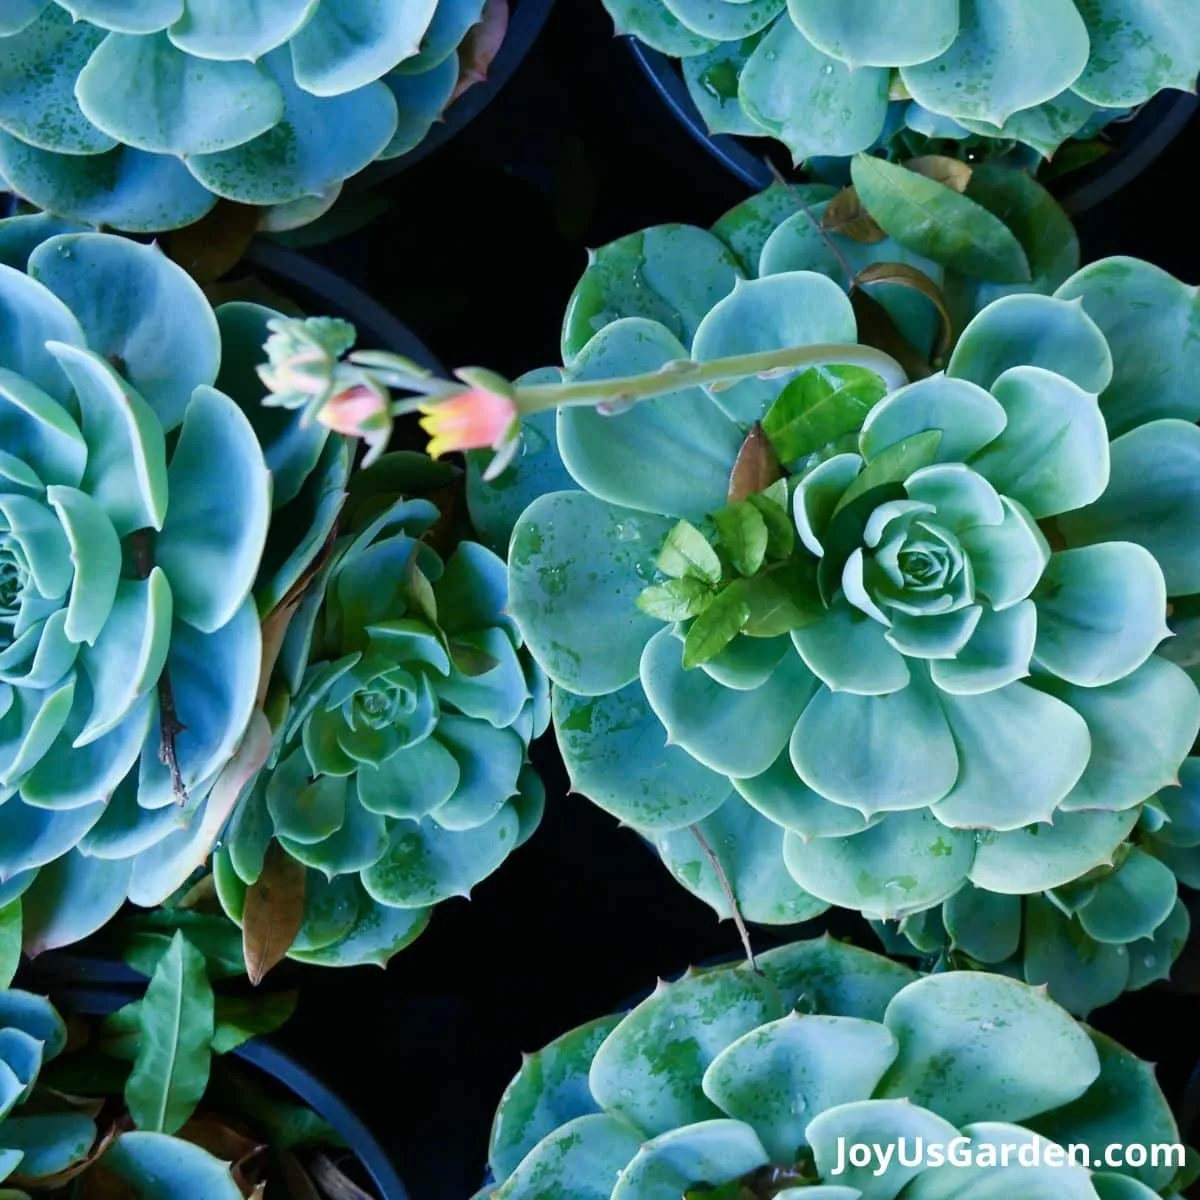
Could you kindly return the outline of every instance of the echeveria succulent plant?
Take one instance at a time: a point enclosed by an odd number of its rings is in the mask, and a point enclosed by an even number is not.
[[[1105,1036],[1080,1025],[1041,991],[998,975],[958,972],[919,977],[890,960],[829,940],[791,944],[760,956],[757,973],[742,965],[690,971],[674,983],[663,983],[631,1011],[580,1026],[527,1057],[500,1102],[491,1136],[490,1161],[496,1185],[479,1194],[497,1200],[673,1200],[785,1198],[794,1200],[924,1200],[1011,1195],[1027,1200],[1143,1200],[1176,1195],[1188,1178],[1177,1128],[1149,1066]],[[865,1145],[880,1148],[867,1166],[849,1164],[848,1148]],[[1122,1166],[1126,1145],[1146,1154],[1142,1166]]]
[[[685,226],[650,230],[600,251],[574,294],[563,328],[567,383],[518,391],[517,408],[562,404],[554,423],[535,416],[529,446],[494,488],[474,488],[476,521],[499,539],[511,525],[511,613],[554,684],[554,723],[574,788],[650,838],[678,879],[728,915],[731,895],[750,921],[796,922],[834,903],[882,920],[912,919],[947,902],[946,928],[998,935],[984,961],[1008,961],[1082,1011],[1166,973],[1187,932],[1167,854],[1128,845],[1136,828],[1170,846],[1180,791],[1177,774],[1200,729],[1200,695],[1184,671],[1160,654],[1169,599],[1200,589],[1200,409],[1189,383],[1199,365],[1190,335],[1196,293],[1156,268],[1125,258],[1098,263],[1061,282],[1054,295],[1001,295],[958,336],[945,370],[908,383],[857,340],[860,323],[840,287],[777,250],[811,227],[769,211],[769,194],[716,226],[720,238]],[[763,274],[747,281],[729,251],[756,249]]]
[[[333,203],[344,181],[374,161],[402,155],[421,141],[453,97],[479,77],[507,23],[506,0],[295,0],[226,4],[216,0],[62,0],[22,0],[0,13],[0,175],[25,199],[54,214],[126,231],[151,232],[178,228],[202,218],[221,198],[274,210],[263,218],[269,228],[289,228],[313,219]],[[474,47],[472,29],[486,31]]]
[[[779,138],[798,162],[814,157],[840,157],[882,146],[908,131],[936,140],[1003,139],[1023,144],[1048,157],[1067,139],[1087,136],[1167,88],[1193,91],[1200,71],[1200,11],[1188,0],[1004,0],[995,4],[974,0],[868,0],[854,5],[808,0],[604,0],[618,30],[681,62],[688,89],[712,132]]]
[[[302,428],[296,414],[260,408],[264,388],[255,374],[272,311],[233,303],[213,311],[197,286],[157,250],[103,234],[59,234],[48,217],[0,222],[0,260],[0,292],[0,615],[0,902],[22,901],[26,945],[30,952],[75,941],[98,927],[125,901],[159,904],[203,862],[235,798],[216,784],[238,746],[254,707],[262,655],[261,620],[301,575],[331,529],[348,466],[348,446],[320,425]]]
[[[301,880],[305,917],[288,951],[294,959],[330,965],[383,962],[422,932],[436,903],[467,894],[535,830],[545,801],[541,782],[527,762],[528,745],[549,722],[548,684],[506,612],[507,584],[504,561],[475,542],[456,539],[427,493],[447,490],[455,473],[420,455],[400,452],[385,456],[354,478],[339,542],[295,617],[281,651],[273,710],[277,735],[270,760],[238,808],[216,863],[216,887],[229,914],[243,921],[248,889],[272,869],[270,855],[284,854]]]

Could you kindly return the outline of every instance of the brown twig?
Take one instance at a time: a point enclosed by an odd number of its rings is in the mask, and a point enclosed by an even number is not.
[[[838,261],[847,275],[850,287],[861,288],[858,276],[841,250],[813,212],[811,208],[798,193],[793,183],[785,178],[774,163],[767,157],[765,163],[777,182],[787,190],[792,198],[800,208]]]
[[[173,691],[168,671],[164,668],[157,685],[160,710],[160,739],[159,760],[170,770],[174,794],[179,804],[185,805],[189,798],[177,756],[176,738],[188,728],[179,721],[175,707]]]
[[[748,930],[730,882],[722,864],[697,825],[693,824],[688,827],[694,835],[713,868],[719,883],[729,902],[733,920],[740,936],[748,963],[757,974],[758,968]]]

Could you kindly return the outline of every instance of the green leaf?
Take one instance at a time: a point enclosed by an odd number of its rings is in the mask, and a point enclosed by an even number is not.
[[[9,988],[19,966],[22,944],[22,907],[19,897],[0,908],[0,988]]]
[[[867,414],[886,394],[886,385],[878,376],[865,368],[846,365],[809,368],[791,380],[775,400],[763,419],[763,427],[783,462],[792,462],[821,449],[845,434],[857,432]]]
[[[296,990],[263,995],[237,996],[217,996],[215,1000],[214,1033],[211,1045],[215,1054],[226,1054],[252,1037],[273,1033],[289,1020],[296,1008],[298,997]]]
[[[751,607],[744,593],[745,581],[739,580],[726,587],[693,622],[686,635],[683,653],[683,665],[685,669],[693,668],[715,657],[735,638],[751,616]]]
[[[775,484],[765,492],[748,495],[747,500],[760,514],[765,524],[768,537],[766,551],[767,559],[786,559],[794,552],[796,531],[787,509],[787,483],[781,480],[783,491],[783,501],[775,499]]]
[[[818,592],[816,565],[811,559],[788,560],[740,584],[741,592],[749,607],[750,613],[742,631],[750,637],[767,638],[778,636],[809,624],[821,618],[825,611]]]
[[[141,1043],[124,1096],[134,1123],[142,1130],[175,1133],[186,1123],[204,1094],[208,1082],[214,1026],[214,998],[203,955],[178,931],[156,969],[140,1005]]]
[[[754,576],[762,566],[766,556],[769,538],[766,521],[754,505],[746,501],[739,501],[714,512],[712,516],[721,547],[725,551],[736,570],[743,576]]]
[[[705,580],[713,584],[721,583],[722,569],[719,557],[699,529],[686,520],[681,520],[670,531],[658,556],[657,565],[662,572],[674,578],[690,577]]]
[[[328,1123],[310,1109],[302,1105],[281,1100],[266,1092],[255,1077],[241,1070],[231,1067],[228,1060],[223,1060],[215,1073],[209,1097],[217,1110],[239,1114],[247,1118],[275,1149],[286,1150],[312,1146],[336,1146],[341,1144],[341,1139]]]
[[[707,583],[691,577],[670,580],[665,584],[650,587],[641,592],[637,599],[637,607],[648,615],[669,622],[685,620],[702,613],[715,596]]]
[[[852,178],[862,200],[879,225],[900,244],[964,275],[995,283],[1029,283],[1032,275],[1027,255],[1016,235],[986,208],[933,179],[869,155],[857,155],[851,165]]]
[[[916,471],[934,462],[943,436],[941,430],[929,430],[903,439],[890,446],[868,463],[843,494],[834,510],[834,517],[859,497],[875,488],[891,484],[902,484]]]

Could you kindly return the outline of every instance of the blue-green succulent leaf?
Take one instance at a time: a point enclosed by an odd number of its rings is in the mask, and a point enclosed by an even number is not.
[[[721,919],[733,918],[728,893],[730,889],[744,918],[762,924],[791,924],[811,920],[826,910],[827,904],[803,890],[787,870],[783,858],[785,831],[734,794],[710,815],[687,828],[655,836],[653,841],[668,869],[681,884],[711,906]],[[711,858],[719,863],[725,879],[720,878]]]
[[[767,1023],[727,1046],[708,1067],[703,1079],[703,1089],[722,1111],[752,1126],[775,1163],[791,1161],[800,1147],[807,1145],[806,1131],[812,1116],[871,1095],[900,1051],[895,1036],[883,1025],[855,1018],[790,1013],[778,1021]]]
[[[969,972],[934,974],[909,986],[890,1003],[884,1022],[899,1041],[900,1054],[877,1090],[880,1097],[905,1098],[933,1110],[956,1125],[972,1117],[997,1121],[1023,1121],[1078,1099],[1101,1074],[1098,1056],[1086,1032],[1049,997],[1023,984],[1000,977]],[[978,1094],[972,1084],[981,1075],[995,1082],[984,1095]]]
[[[978,314],[961,334],[946,372],[950,376],[971,381],[988,390],[1006,372],[1016,366],[1038,366],[1070,380],[1085,392],[1101,395],[1114,379],[1113,356],[1106,337],[1081,304],[1035,295],[1016,295],[1000,299]]]
[[[806,891],[829,903],[852,908],[878,919],[897,919],[936,906],[952,896],[965,881],[975,855],[974,838],[966,831],[947,829],[924,809],[911,812],[893,812],[863,832],[844,838],[816,838],[807,842],[795,833],[786,834],[784,856],[789,872]]]
[[[730,795],[730,779],[704,766],[684,750],[667,744],[667,733],[649,705],[640,683],[636,680],[620,690],[601,697],[580,697],[557,687],[553,689],[554,725],[572,789],[634,828],[649,833],[683,828],[712,814]]]
[[[61,6],[53,4],[19,31],[0,30],[5,35],[0,46],[0,127],[29,145],[66,154],[91,155],[114,148],[116,141],[89,121],[81,110],[75,94],[75,81],[107,34],[93,24],[73,22]],[[44,64],[43,70],[30,69],[33,63]]]
[[[1017,681],[1002,688],[973,695],[944,694],[939,698],[958,753],[958,776],[952,789],[931,807],[936,818],[950,826],[963,829],[986,828],[1003,831],[1051,820],[1061,800],[1070,793],[1087,767],[1091,750],[1090,730],[1081,716],[1065,703]]]
[[[585,1024],[557,1038],[539,1051],[523,1058],[522,1067],[506,1088],[496,1111],[489,1142],[489,1163],[496,1179],[505,1180],[541,1138],[568,1121],[601,1111],[588,1087],[588,1074],[595,1052],[620,1020],[620,1016],[609,1016]]]
[[[1163,419],[1140,425],[1113,441],[1111,448],[1111,480],[1107,489],[1093,504],[1059,518],[1059,526],[1069,546],[1084,546],[1114,540],[1133,542],[1150,551],[1162,569],[1169,595],[1185,595],[1200,591],[1200,548],[1194,535],[1200,513],[1200,426],[1179,419]]]
[[[816,48],[789,19],[779,19],[770,27],[750,57],[739,78],[738,97],[742,107],[765,131],[785,142],[796,164],[817,154],[849,155],[868,149],[881,134],[887,117],[889,72],[871,67],[852,68]]]
[[[172,156],[152,154],[122,145],[101,154],[71,155],[38,149],[0,132],[0,173],[23,197],[56,215],[93,226],[108,226],[126,233],[159,232],[183,227],[201,219],[216,206],[216,196],[189,173],[188,167]]]
[[[92,55],[77,77],[75,95],[87,121],[116,142],[152,153],[181,157],[222,151],[237,146],[269,130],[283,117],[284,105],[280,87],[252,62],[221,62],[186,54],[162,32],[152,35],[110,34]]]
[[[1004,833],[989,833],[981,838],[970,871],[970,881],[977,886],[1002,894],[1022,895],[1066,885],[1100,866],[1112,864],[1112,856],[1137,822],[1137,812],[1059,812],[1052,824],[1033,825],[1021,830]]]
[[[697,521],[726,502],[730,473],[745,436],[702,389],[690,388],[638,404],[618,417],[606,416],[591,407],[564,407],[557,416],[557,442],[564,464],[574,479],[588,492],[613,504],[657,514]],[[580,381],[607,379],[657,370],[669,362],[688,359],[687,350],[661,324],[629,317],[606,326],[580,352],[571,366],[570,379]]]
[[[803,781],[826,798],[858,809],[867,816],[875,812],[922,808],[939,800],[951,790],[959,771],[959,756],[943,711],[929,682],[915,671],[909,686],[885,696],[858,695],[821,688],[802,713],[791,739],[791,758],[797,772]]]
[[[229,346],[200,287],[156,247],[93,233],[69,233],[44,240],[29,257],[29,274],[65,302],[82,326],[88,348],[117,366],[121,374],[153,410],[168,431],[178,425],[196,387],[213,384]],[[256,359],[261,362],[264,337],[255,348]],[[102,291],[94,285],[98,275],[105,279]]]
[[[697,361],[812,344],[854,344],[857,340],[857,324],[847,295],[827,277],[811,272],[790,272],[750,281],[739,281],[732,292],[709,310],[697,328],[693,344],[693,356]],[[747,426],[761,419],[772,401],[795,372],[769,380],[749,379],[713,394],[714,401],[731,419]]]
[[[249,594],[261,562],[271,510],[269,472],[253,428],[241,409],[228,397],[212,388],[198,387],[186,409],[168,471],[170,502],[155,548],[156,559],[171,583],[176,617],[209,634],[228,623]],[[213,462],[221,463],[222,483],[219,491],[203,482]]]
[[[1007,413],[1007,424],[999,437],[973,458],[971,465],[1000,491],[1027,508],[1038,519],[1085,506],[1100,497],[1109,481],[1108,433],[1095,397],[1063,377],[1039,367],[1011,367],[992,384],[992,393]]]
[[[652,1137],[692,1123],[721,1117],[721,1112],[704,1093],[701,1080],[714,1058],[739,1037],[783,1015],[779,997],[769,982],[745,968],[690,972],[674,983],[659,985],[655,992],[624,1017],[594,1055],[589,1074],[590,1091],[603,1110],[621,1118]]]
[[[768,1155],[752,1128],[740,1121],[715,1119],[695,1123],[663,1132],[644,1144],[630,1163],[621,1173],[612,1192],[612,1200],[673,1200],[694,1182],[724,1183],[751,1172],[769,1161]]]
[[[581,492],[560,492],[538,498],[521,517],[513,533],[509,568],[510,610],[531,650],[555,683],[580,695],[602,695],[624,687],[638,677],[638,665],[647,641],[662,627],[660,622],[637,611],[635,598],[653,578],[655,557],[673,524],[668,519],[619,508]],[[601,560],[593,559],[590,548],[602,544],[612,548]],[[591,644],[604,647],[603,655],[588,652]]]
[[[609,1200],[613,1192],[613,1181],[639,1152],[644,1139],[637,1129],[606,1113],[589,1113],[569,1119],[547,1131],[512,1170],[501,1186],[492,1193],[497,1200],[536,1200],[547,1195],[546,1179],[553,1179],[553,1187],[574,1200]]]
[[[740,691],[725,687],[704,673],[686,670],[682,664],[683,644],[668,627],[649,640],[641,661],[640,679],[651,707],[666,729],[669,739],[710,769],[733,776],[755,776],[768,768],[788,741],[795,724],[818,685],[798,656],[786,655],[767,682],[754,691]],[[742,736],[745,728],[756,728],[754,740]]]
[[[1043,4],[1025,0],[997,0],[990,4],[975,0],[963,0],[957,39],[943,54],[915,65],[904,65],[900,74],[909,92],[923,107],[957,118],[973,118],[1001,127],[1015,112],[1048,101],[1070,87],[1079,77],[1088,63],[1090,42],[1087,29],[1073,0],[1056,0]]]

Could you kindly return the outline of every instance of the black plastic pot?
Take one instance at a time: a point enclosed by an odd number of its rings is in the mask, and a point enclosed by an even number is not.
[[[489,67],[486,80],[475,84],[453,103],[423,141],[406,154],[390,160],[373,164],[347,183],[348,192],[386,179],[418,163],[456,135],[487,107],[516,71],[542,30],[553,6],[554,0],[516,0],[511,9],[508,29],[500,49]]]
[[[233,1050],[233,1055],[290,1092],[332,1127],[361,1165],[376,1190],[379,1200],[410,1200],[408,1193],[382,1147],[367,1128],[344,1102],[320,1080],[289,1055],[266,1039],[254,1038]],[[84,987],[52,992],[51,999],[63,1011],[84,1016],[102,1017],[137,999],[139,992],[128,988],[93,990]]]
[[[1200,99],[1195,94],[1169,91],[1158,94],[1132,118],[1118,147],[1095,165],[1073,172],[1050,185],[1067,214],[1076,216],[1104,203],[1148,168],[1167,148],[1200,109]],[[727,170],[755,191],[767,188],[775,179],[764,159],[772,140],[711,134],[690,95],[676,61],[631,37],[625,38],[628,48],[656,91],[685,129]]]

